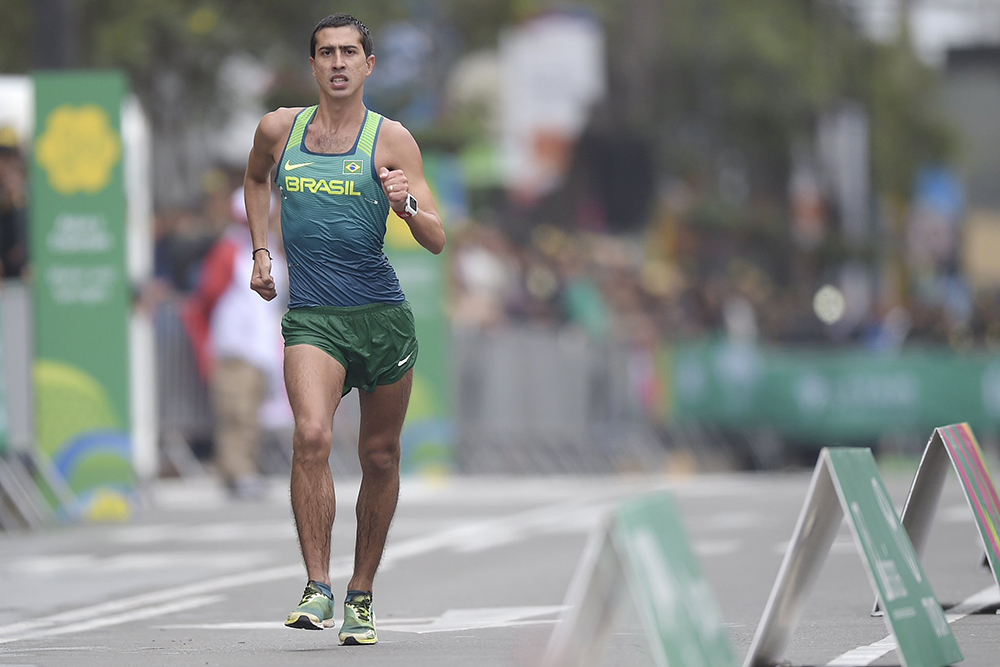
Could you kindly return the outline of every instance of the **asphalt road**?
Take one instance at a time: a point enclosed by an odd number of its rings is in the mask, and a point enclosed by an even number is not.
[[[537,665],[560,614],[569,584],[590,534],[613,506],[637,494],[665,490],[677,500],[688,536],[717,600],[738,660],[746,655],[809,486],[810,471],[790,473],[578,478],[407,478],[374,594],[381,643],[373,647],[338,647],[336,631],[313,632],[285,629],[281,622],[297,602],[305,582],[287,500],[287,480],[273,479],[266,501],[230,503],[210,479],[161,481],[147,491],[148,507],[127,525],[70,526],[0,537],[0,665],[332,665],[343,664],[476,667]],[[891,644],[876,644],[889,635],[883,619],[869,616],[873,596],[861,561],[845,524],[825,562],[785,655],[790,665],[900,665]],[[1000,597],[989,571],[978,567],[982,553],[972,515],[951,472],[922,561],[937,597],[947,607],[967,600],[978,613],[948,616],[969,667],[996,667],[1000,662]],[[338,622],[353,551],[355,479],[339,483],[332,570]],[[651,650],[631,605],[621,605],[599,664],[619,666],[651,664]],[[894,501],[900,508],[914,472],[904,467],[884,475]]]

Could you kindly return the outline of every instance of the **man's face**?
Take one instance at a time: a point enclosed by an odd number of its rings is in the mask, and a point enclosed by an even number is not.
[[[371,74],[375,60],[374,55],[365,57],[360,34],[352,25],[333,28],[325,28],[317,33],[315,56],[310,59],[314,76],[323,91],[334,97],[349,97],[362,87],[367,76]]]

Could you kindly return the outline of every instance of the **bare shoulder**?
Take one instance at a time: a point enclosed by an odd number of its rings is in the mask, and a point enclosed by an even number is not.
[[[405,159],[419,156],[419,148],[411,133],[402,123],[385,117],[380,128],[378,147],[380,152],[384,149],[387,160],[391,162],[401,159]]]
[[[275,141],[284,139],[290,131],[296,117],[298,113],[302,111],[303,107],[281,107],[264,115],[258,126],[258,130],[261,136],[268,140]]]

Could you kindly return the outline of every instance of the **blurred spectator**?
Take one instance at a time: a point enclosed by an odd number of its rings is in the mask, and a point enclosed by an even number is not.
[[[468,225],[454,240],[453,280],[455,285],[453,320],[457,326],[479,328],[495,325],[506,320],[509,302],[515,295],[518,282],[519,270],[516,254],[509,240],[498,229],[480,225]]]
[[[252,250],[242,186],[230,196],[230,225],[210,250],[203,264],[197,287],[184,305],[182,317],[193,342],[200,372],[210,385],[215,417],[215,461],[222,480],[235,498],[248,499],[259,497],[263,489],[258,470],[257,455],[262,439],[261,417],[268,395],[284,391],[281,382],[282,344],[279,323],[285,306],[282,300],[265,301],[249,288]],[[273,252],[272,269],[279,295],[286,295],[287,269],[281,252]],[[270,248],[277,248],[279,244],[271,243]]]
[[[190,292],[196,285],[202,261],[217,239],[218,234],[205,229],[197,212],[189,209],[178,208],[161,212],[156,216],[154,231],[154,277],[165,282],[176,291],[184,293]]]
[[[11,128],[0,128],[0,262],[3,278],[19,278],[25,273],[28,263],[28,246],[27,242],[28,224],[26,166],[17,143],[16,136]]]

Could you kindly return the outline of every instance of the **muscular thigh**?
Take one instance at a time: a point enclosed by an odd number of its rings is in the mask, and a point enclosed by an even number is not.
[[[304,422],[332,424],[333,414],[340,402],[346,372],[342,364],[325,351],[311,345],[302,344],[286,347],[284,357],[284,373],[287,395],[297,424]]]
[[[377,386],[372,392],[359,391],[361,415],[360,437],[362,449],[369,440],[394,441],[399,439],[406,413],[411,390],[413,373],[412,369],[395,383]]]

